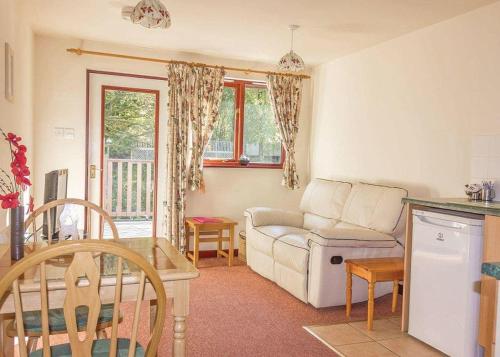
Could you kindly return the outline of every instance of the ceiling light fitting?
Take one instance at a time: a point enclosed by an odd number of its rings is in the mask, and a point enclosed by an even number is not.
[[[142,25],[147,28],[161,28],[165,29],[171,27],[171,20],[170,15],[163,3],[158,0],[142,0],[134,7],[124,7],[122,10],[122,17],[125,19],[130,19],[133,23]]]
[[[278,70],[288,72],[298,72],[304,70],[305,66],[304,62],[300,56],[296,53],[295,53],[293,49],[294,31],[301,27],[297,25],[288,25],[291,32],[291,50],[286,54],[282,57],[278,63]]]

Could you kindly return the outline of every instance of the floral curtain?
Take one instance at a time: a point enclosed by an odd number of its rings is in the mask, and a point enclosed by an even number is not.
[[[184,223],[186,206],[186,191],[189,186],[193,190],[203,189],[203,153],[212,133],[218,115],[224,83],[224,72],[222,68],[215,68],[197,67],[179,63],[168,65],[169,103],[168,102],[167,164],[166,217],[165,215],[166,236],[179,251],[184,252],[186,248],[186,235]]]
[[[167,173],[166,206],[166,236],[179,251],[184,252],[186,245],[186,241],[184,224],[186,201],[186,189],[188,182],[187,174],[188,154],[188,143],[189,123],[192,93],[191,89],[192,83],[192,68],[184,64],[170,64],[168,67],[168,75],[169,93],[167,135]]]
[[[295,144],[297,135],[302,93],[302,78],[297,76],[277,75],[268,75],[268,90],[274,113],[278,126],[284,148],[286,153],[283,176],[282,185],[293,190],[299,188],[299,180],[296,168],[295,155]]]
[[[220,68],[196,67],[193,70],[193,98],[191,116],[191,133],[192,143],[191,162],[189,172],[189,186],[192,191],[200,190],[204,191],[203,170],[203,153],[208,143],[218,116],[224,85],[224,70]]]

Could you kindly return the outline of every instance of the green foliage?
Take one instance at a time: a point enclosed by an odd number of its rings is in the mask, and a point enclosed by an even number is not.
[[[107,90],[105,93],[105,131],[106,149],[108,150],[110,158],[116,158],[125,159],[130,158],[130,153],[131,149],[141,144],[147,144],[152,145],[151,139],[154,138],[155,124],[155,113],[156,99],[154,94],[148,93],[126,91],[114,90]]]
[[[132,149],[140,146],[153,147],[155,134],[156,95],[149,93],[115,90],[106,90],[105,95],[105,102],[104,113],[105,147],[109,158],[116,159],[130,159]],[[114,162],[113,166],[112,183],[112,202],[113,212],[119,204],[122,210],[126,211],[126,201],[128,186],[128,168],[131,167],[131,200],[132,210],[136,209],[138,204],[142,210],[146,208],[146,165],[141,166],[142,173],[141,200],[137,201],[137,165],[128,166],[126,162],[122,165],[122,202],[118,202],[118,163]],[[151,167],[151,177],[154,177],[154,167]],[[154,192],[149,192],[151,199]]]
[[[236,93],[235,88],[231,87],[224,87],[222,98],[219,110],[219,118],[215,126],[213,131],[212,138],[221,141],[228,141],[232,142],[234,139],[235,102],[236,98]]]
[[[279,146],[280,140],[277,127],[268,94],[266,88],[250,88],[245,89],[245,111],[244,144],[258,144],[260,149],[259,152],[259,161],[264,161],[264,155],[272,155],[273,147]]]
[[[244,114],[244,146],[247,147],[248,145],[257,147],[258,155],[256,156],[246,152],[254,162],[268,162],[271,158],[278,161],[281,153],[281,143],[277,127],[268,94],[266,88],[245,86],[245,91]],[[214,128],[211,140],[212,144],[216,142],[234,142],[236,90],[234,87],[225,87],[223,93],[219,114],[219,118]]]

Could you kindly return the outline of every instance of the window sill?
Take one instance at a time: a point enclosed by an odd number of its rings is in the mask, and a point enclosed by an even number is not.
[[[235,168],[246,169],[250,168],[257,169],[283,169],[283,163],[278,164],[256,163],[251,163],[247,165],[243,165],[238,162],[230,161],[210,162],[204,161],[204,168]]]

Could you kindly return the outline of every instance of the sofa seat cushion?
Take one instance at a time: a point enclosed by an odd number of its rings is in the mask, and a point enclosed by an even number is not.
[[[307,238],[321,246],[336,247],[367,248],[392,248],[398,244],[395,238],[387,234],[382,233],[366,228],[342,222],[332,229],[320,229],[311,231]]]
[[[281,237],[274,242],[274,258],[276,262],[299,273],[307,274],[308,268],[309,248],[308,244],[307,233],[300,234],[289,234]]]
[[[289,226],[269,225],[271,226],[267,226],[255,227],[253,229],[255,232],[255,239],[250,240],[250,244],[256,249],[264,253],[269,256],[273,256],[273,245],[276,239],[288,234],[303,234],[304,236],[309,232],[303,229]]]

